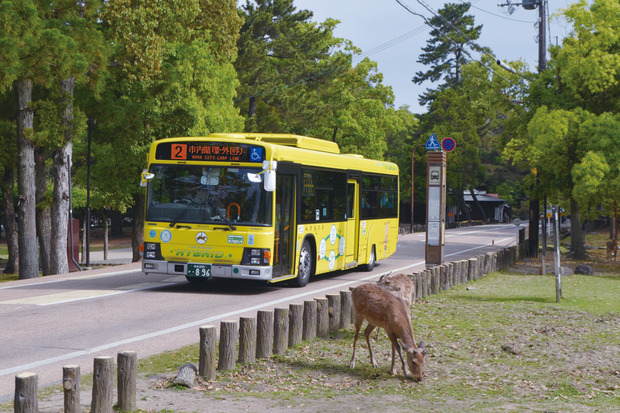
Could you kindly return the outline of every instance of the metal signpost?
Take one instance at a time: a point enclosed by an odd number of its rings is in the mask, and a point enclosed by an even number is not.
[[[561,277],[560,254],[559,235],[559,206],[552,206],[552,212],[554,220],[554,252],[555,264],[556,292],[556,302],[560,302],[562,294]]]
[[[519,229],[521,224],[521,220],[519,218],[515,218],[513,222],[516,228],[516,245],[519,246]]]

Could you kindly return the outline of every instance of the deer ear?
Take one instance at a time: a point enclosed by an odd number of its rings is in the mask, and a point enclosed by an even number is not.
[[[421,341],[418,347],[422,348],[423,350],[424,348],[424,343],[425,342]]]
[[[400,342],[400,343],[402,347],[406,352],[410,352],[411,350],[411,348],[403,342]]]

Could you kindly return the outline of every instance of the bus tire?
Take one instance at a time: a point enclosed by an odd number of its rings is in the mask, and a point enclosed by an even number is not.
[[[376,256],[374,244],[371,248],[371,250],[369,258],[369,262],[366,264],[362,265],[362,269],[365,271],[369,272],[373,270],[376,262]]]
[[[312,249],[310,243],[306,239],[302,245],[300,252],[299,261],[298,274],[293,283],[297,287],[303,287],[307,285],[312,275],[314,275],[315,270],[314,265],[314,261]]]

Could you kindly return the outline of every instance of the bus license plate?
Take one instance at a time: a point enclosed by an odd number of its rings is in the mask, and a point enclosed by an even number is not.
[[[192,277],[205,278],[209,278],[211,275],[211,264],[202,264],[188,263],[187,270],[187,276]]]

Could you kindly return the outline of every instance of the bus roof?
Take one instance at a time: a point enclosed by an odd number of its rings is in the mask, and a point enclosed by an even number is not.
[[[341,153],[337,144],[338,143],[315,138],[290,134],[277,134],[255,133],[213,133],[208,136],[210,138],[233,138],[259,141],[276,144],[278,145],[289,146],[323,152],[337,154]]]
[[[369,159],[360,154],[341,154],[337,143],[316,138],[290,134],[242,133],[213,133],[205,137],[185,137],[165,138],[154,142],[150,156],[154,156],[154,148],[159,143],[170,142],[210,140],[215,141],[255,141],[270,147],[273,152],[274,160],[298,162],[319,167],[339,169],[352,169],[375,173],[384,173],[392,175],[398,175],[398,166],[392,162]]]

